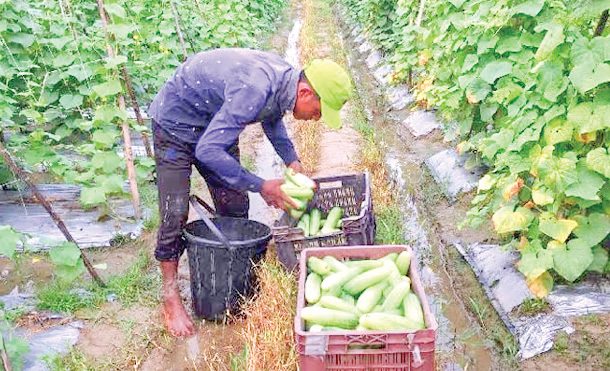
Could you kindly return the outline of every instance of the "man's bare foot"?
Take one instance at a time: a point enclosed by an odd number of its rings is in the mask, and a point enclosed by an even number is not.
[[[163,309],[163,313],[166,327],[171,335],[179,337],[192,336],[195,332],[194,323],[181,302],[179,297],[170,296],[164,298]]]
[[[180,337],[193,335],[195,331],[193,322],[182,303],[180,297],[177,281],[178,261],[162,261],[160,265],[163,277],[163,313],[166,326],[171,335]]]

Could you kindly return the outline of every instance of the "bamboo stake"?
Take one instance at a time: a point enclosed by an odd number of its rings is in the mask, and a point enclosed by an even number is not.
[[[20,179],[25,182],[48,213],[68,241],[73,243],[78,247],[76,240],[72,236],[63,222],[60,217],[56,214],[51,205],[40,192],[35,184],[30,181],[24,171],[18,166],[4,146],[0,142],[0,154],[14,173],[17,174]],[[83,261],[87,269],[96,282],[103,287],[107,287],[101,279],[93,267],[83,251],[79,248]]]
[[[425,5],[426,0],[421,0],[420,6],[417,17],[416,21],[416,25],[419,26],[420,26],[423,18],[423,16]]]
[[[121,69],[122,76],[125,84],[126,89],[131,100],[132,106],[136,115],[136,119],[139,125],[144,125],[142,116],[139,105],[132,87],[130,78],[127,72],[127,68],[123,65]],[[153,155],[148,136],[145,132],[141,133],[146,152],[148,157],[153,157]]]
[[[182,50],[183,54],[182,61],[184,62],[187,58],[187,52],[180,26],[179,21],[179,14],[176,6],[174,1],[173,0],[169,0],[174,16],[174,21],[176,30]]]
[[[5,340],[1,339],[0,340],[2,343],[2,349],[0,349],[0,354],[2,361],[2,365],[4,369],[4,371],[12,371],[12,368],[10,360],[7,353],[6,348],[4,345],[4,341]],[[0,336],[3,336],[1,332]]]
[[[136,180],[135,169],[131,148],[131,140],[129,126],[127,122],[123,121],[121,125],[124,142],[124,152],[126,161],[128,177],[134,210],[135,218],[140,220],[141,216],[140,198]],[[97,0],[100,17],[102,21],[102,25],[106,40],[107,53],[110,58],[114,58],[115,54],[110,43],[110,38],[107,30],[108,26],[108,22],[104,8],[103,0]],[[125,110],[126,107],[124,95],[119,93],[117,97],[118,105],[120,109]]]
[[[596,28],[595,36],[601,36],[605,28],[609,15],[609,10],[604,10],[606,11],[603,11],[598,22],[598,24]]]

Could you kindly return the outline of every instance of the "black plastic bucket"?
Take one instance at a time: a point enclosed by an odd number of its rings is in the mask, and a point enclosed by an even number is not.
[[[223,320],[227,312],[238,312],[243,298],[252,294],[254,286],[253,265],[263,257],[271,236],[271,229],[264,224],[252,220],[241,218],[219,217],[211,219],[232,245],[229,250],[208,227],[202,219],[187,224],[183,232],[186,244],[190,270],[192,295],[195,315],[210,320]]]

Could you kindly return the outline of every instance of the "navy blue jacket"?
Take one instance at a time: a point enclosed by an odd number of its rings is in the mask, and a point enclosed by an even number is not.
[[[256,192],[260,191],[263,180],[242,168],[237,160],[228,153],[228,149],[235,144],[246,125],[261,121],[264,132],[285,164],[298,160],[294,147],[287,134],[282,118],[285,113],[293,109],[296,101],[297,85],[301,71],[293,67],[279,55],[269,52],[236,48],[228,48],[199,52],[180,65],[173,76],[165,83],[149,107],[148,115],[168,132],[186,143],[195,144],[195,157],[218,176],[228,187]]]

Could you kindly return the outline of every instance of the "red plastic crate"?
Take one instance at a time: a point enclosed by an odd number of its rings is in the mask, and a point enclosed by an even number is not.
[[[438,324],[429,307],[417,269],[417,263],[411,247],[402,245],[377,245],[375,246],[357,246],[326,248],[313,248],[302,250],[299,263],[299,280],[296,317],[295,318],[295,335],[301,371],[344,371],[348,370],[387,371],[434,371],[435,363],[435,343]],[[362,331],[358,330],[306,332],[300,314],[305,305],[304,286],[307,273],[307,259],[312,256],[321,257],[331,255],[338,259],[374,259],[382,257],[391,252],[401,253],[404,249],[411,252],[411,264],[409,272],[413,291],[419,296],[424,312],[426,329],[414,331],[397,330],[393,331]]]
[[[313,247],[348,246],[373,245],[375,236],[375,224],[371,194],[370,177],[368,173],[312,178],[318,186],[313,199],[309,204],[308,211],[314,208],[320,208],[324,216],[333,206],[341,206],[344,212],[342,220],[343,226],[341,231],[330,235],[304,237],[302,230],[290,224],[293,220],[285,213],[277,220],[272,228],[272,236],[277,246],[278,256],[283,265],[291,270],[297,268],[299,260],[299,255],[302,250]]]

